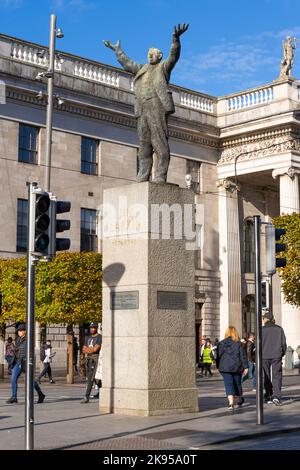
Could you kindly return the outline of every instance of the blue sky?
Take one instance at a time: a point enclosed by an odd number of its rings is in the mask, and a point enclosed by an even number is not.
[[[189,30],[182,36],[182,48],[181,57],[172,74],[171,82],[189,88],[217,96],[232,93],[270,82],[278,77],[280,61],[282,54],[282,41],[287,34],[300,37],[300,0],[119,0],[0,0],[1,17],[0,22],[0,31],[5,34],[47,45],[49,40],[49,15],[54,12],[58,18],[58,26],[62,26],[65,37],[56,44],[58,49],[117,66],[117,62],[112,51],[103,46],[102,39],[109,39],[114,43],[118,38],[128,56],[142,63],[146,61],[146,54],[149,47],[159,47],[167,56],[170,44],[173,25],[183,21],[190,24]],[[294,77],[300,79],[300,42],[295,54]]]

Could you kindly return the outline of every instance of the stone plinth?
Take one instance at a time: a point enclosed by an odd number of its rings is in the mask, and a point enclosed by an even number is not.
[[[192,220],[194,195],[190,191],[168,184],[159,184],[144,182],[104,191],[103,227],[103,375],[100,402],[100,411],[144,416],[194,412],[198,410],[197,391],[195,381],[195,318],[194,295],[194,251],[186,249],[188,242],[184,234],[180,235],[180,224],[184,229],[184,218],[188,229],[193,230]],[[164,225],[151,224],[155,219],[150,210],[156,211],[161,204],[165,204]],[[171,223],[170,238],[168,234],[168,221],[170,217],[166,215],[170,206],[176,212]],[[112,295],[115,300],[112,304]]]

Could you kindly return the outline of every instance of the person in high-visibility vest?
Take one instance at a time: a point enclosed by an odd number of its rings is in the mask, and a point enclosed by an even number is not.
[[[213,375],[211,371],[211,368],[213,361],[212,345],[210,339],[206,339],[203,350],[203,360],[204,368],[205,370],[204,375],[207,376],[207,373],[210,377]]]

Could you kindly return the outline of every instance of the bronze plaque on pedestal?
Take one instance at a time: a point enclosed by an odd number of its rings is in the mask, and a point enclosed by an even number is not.
[[[111,304],[110,306],[111,310],[121,310],[138,309],[139,307],[139,291],[123,291],[121,292],[111,292]]]
[[[181,310],[186,310],[187,308],[187,293],[185,292],[163,291],[157,291],[157,307],[158,309]]]

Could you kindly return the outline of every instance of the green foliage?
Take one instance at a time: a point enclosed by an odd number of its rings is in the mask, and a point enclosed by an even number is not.
[[[278,228],[283,228],[286,230],[286,234],[282,238],[282,242],[286,244],[287,250],[281,255],[287,258],[287,266],[283,269],[279,271],[282,283],[282,289],[286,301],[292,305],[300,307],[300,214],[294,213],[290,215],[283,215],[274,219],[274,225]]]
[[[66,253],[57,254],[53,261],[49,263],[38,263],[36,271],[36,320],[42,323],[63,323],[67,324],[94,321],[101,321],[102,301],[101,287],[102,283],[102,259],[101,254],[93,253]],[[24,321],[26,316],[26,258],[0,260],[0,291],[3,295],[2,304],[2,313],[0,320],[3,323],[9,319],[16,321]]]

